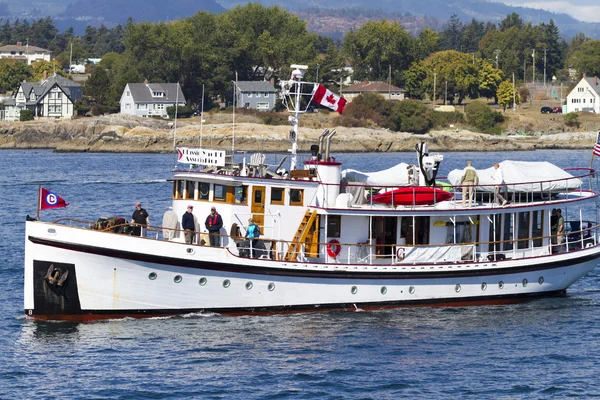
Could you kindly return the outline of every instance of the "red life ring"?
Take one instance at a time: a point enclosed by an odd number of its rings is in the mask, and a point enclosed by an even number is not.
[[[335,258],[340,254],[341,250],[341,246],[339,241],[335,239],[331,239],[333,240],[330,240],[327,246],[327,252],[329,256]]]
[[[403,261],[405,257],[405,249],[402,247],[398,247],[397,249],[396,256],[398,261]]]

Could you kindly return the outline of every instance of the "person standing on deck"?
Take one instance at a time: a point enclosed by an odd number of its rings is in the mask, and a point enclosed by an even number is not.
[[[145,209],[141,207],[141,202],[136,202],[136,209],[133,213],[131,223],[134,224],[133,228],[132,235],[137,236],[146,236],[146,229],[149,224],[150,226],[149,215]]]
[[[182,228],[185,232],[185,242],[192,245],[195,234],[195,222],[193,214],[193,206],[189,204],[186,211],[182,217]]]
[[[216,212],[216,209],[213,205],[211,208],[211,212],[207,218],[206,217],[205,226],[209,233],[210,246],[215,247],[220,246],[220,241],[219,232],[222,227],[223,223],[221,216]]]
[[[501,205],[503,206],[507,204],[507,200],[500,194],[504,184],[503,174],[501,169],[499,163],[494,163],[494,168],[495,170],[493,175],[491,176],[494,181],[495,188],[494,201],[496,205],[500,205],[500,201],[502,201]]]
[[[558,252],[563,252],[564,250],[563,242],[564,240],[564,219],[562,215],[562,211],[559,207],[559,209],[556,209],[557,223],[556,241],[558,248]]]
[[[257,252],[258,239],[260,236],[260,229],[251,217],[248,221],[248,225],[246,229],[246,233],[245,237],[250,240],[250,257],[254,259]]]
[[[462,206],[464,209],[467,196],[468,195],[468,205],[470,208],[473,202],[474,188],[478,183],[478,176],[476,170],[472,166],[472,162],[467,160],[466,166],[463,171],[463,174],[461,179],[462,191]]]

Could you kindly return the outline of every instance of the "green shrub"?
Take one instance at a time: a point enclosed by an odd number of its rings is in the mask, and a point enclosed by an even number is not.
[[[167,107],[166,110],[167,114],[170,119],[174,119],[176,110],[177,108],[177,117],[180,118],[189,118],[192,116],[193,112],[192,108],[190,106],[186,105],[184,106],[178,106],[180,107],[171,106]]]
[[[85,115],[89,112],[91,108],[87,98],[83,97],[83,98],[78,99],[75,104],[75,110],[77,114],[77,115],[81,116]]]
[[[447,112],[433,111],[431,117],[432,127],[437,128],[445,128],[452,124],[464,123],[465,119],[463,113],[456,111],[451,112]]]
[[[109,112],[110,108],[111,107],[103,105],[97,104],[91,108],[91,111],[92,115],[97,116],[103,115]]]
[[[264,124],[269,125],[287,125],[288,123],[287,114],[283,113],[271,112],[259,112],[257,116],[262,120]]]
[[[25,109],[20,111],[20,121],[30,121],[34,120],[34,116],[33,111]]]
[[[579,116],[576,112],[570,112],[564,115],[564,121],[567,126],[572,127],[577,127],[577,129],[580,125]]]
[[[500,112],[493,111],[487,104],[479,101],[475,101],[466,106],[466,114],[468,123],[482,132],[493,134],[499,134],[501,130],[498,124],[504,122],[505,118]]]
[[[419,101],[409,100],[404,100],[399,102],[394,105],[392,119],[393,120],[397,131],[408,132],[413,132],[417,134],[423,134],[428,132],[432,125],[431,120],[431,111],[426,108],[424,104]]]

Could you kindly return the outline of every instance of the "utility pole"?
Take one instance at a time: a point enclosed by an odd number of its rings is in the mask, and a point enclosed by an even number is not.
[[[516,98],[515,81],[515,74],[513,71],[512,75],[513,85],[513,113],[516,113]]]
[[[316,82],[319,83],[319,65],[317,62],[316,67]]]
[[[433,96],[433,107],[435,110],[436,100],[436,73],[434,70],[434,79]]]
[[[544,87],[546,87],[546,60],[547,62],[546,55],[547,50],[545,47],[544,52]]]
[[[533,49],[532,56],[533,61],[532,62],[532,82],[535,86],[535,49]]]
[[[501,52],[501,50],[497,49],[494,52],[495,56],[496,68],[497,70],[499,67],[499,55]]]
[[[448,92],[447,85],[448,87],[447,83],[447,79],[445,82],[445,92],[444,105],[447,105],[447,90]]]
[[[73,44],[71,41],[70,46],[70,53],[69,70],[69,76],[71,75],[72,71],[72,56],[73,48]]]
[[[523,82],[526,86],[526,64],[527,58],[528,57],[524,56],[524,77]]]
[[[388,80],[388,100],[391,100],[391,64],[389,65]]]

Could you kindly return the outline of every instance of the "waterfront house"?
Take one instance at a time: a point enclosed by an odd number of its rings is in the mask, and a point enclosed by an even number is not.
[[[371,82],[367,80],[343,89],[343,96],[349,103],[355,97],[363,93],[373,92],[382,95],[387,99],[400,101],[405,99],[405,90],[381,81],[375,81]]]
[[[51,51],[36,46],[24,45],[18,41],[16,45],[7,45],[0,47],[0,58],[10,58],[25,62],[29,65],[36,61],[42,60],[51,61],[52,53]]]
[[[276,91],[272,83],[267,81],[238,81],[236,93],[237,98],[236,101],[237,107],[244,108],[254,109],[262,111],[269,111],[274,108],[276,99]]]
[[[179,83],[149,83],[146,81],[143,83],[127,83],[120,100],[120,113],[145,117],[157,117],[168,118],[167,111],[167,107],[173,106],[177,103],[180,107],[185,105],[186,102]]]
[[[569,112],[588,111],[600,114],[600,88],[598,76],[592,78],[588,77],[584,74],[582,79],[579,82],[567,96],[566,104],[563,108],[563,112]]]
[[[49,77],[44,76],[44,79],[38,82],[23,82],[10,98],[4,101],[4,120],[9,121],[18,121],[20,118],[20,111],[26,109],[31,110],[35,118],[51,118],[55,119],[70,118],[75,114],[74,106],[76,101],[82,97],[82,86],[77,83],[58,75],[54,75]]]

